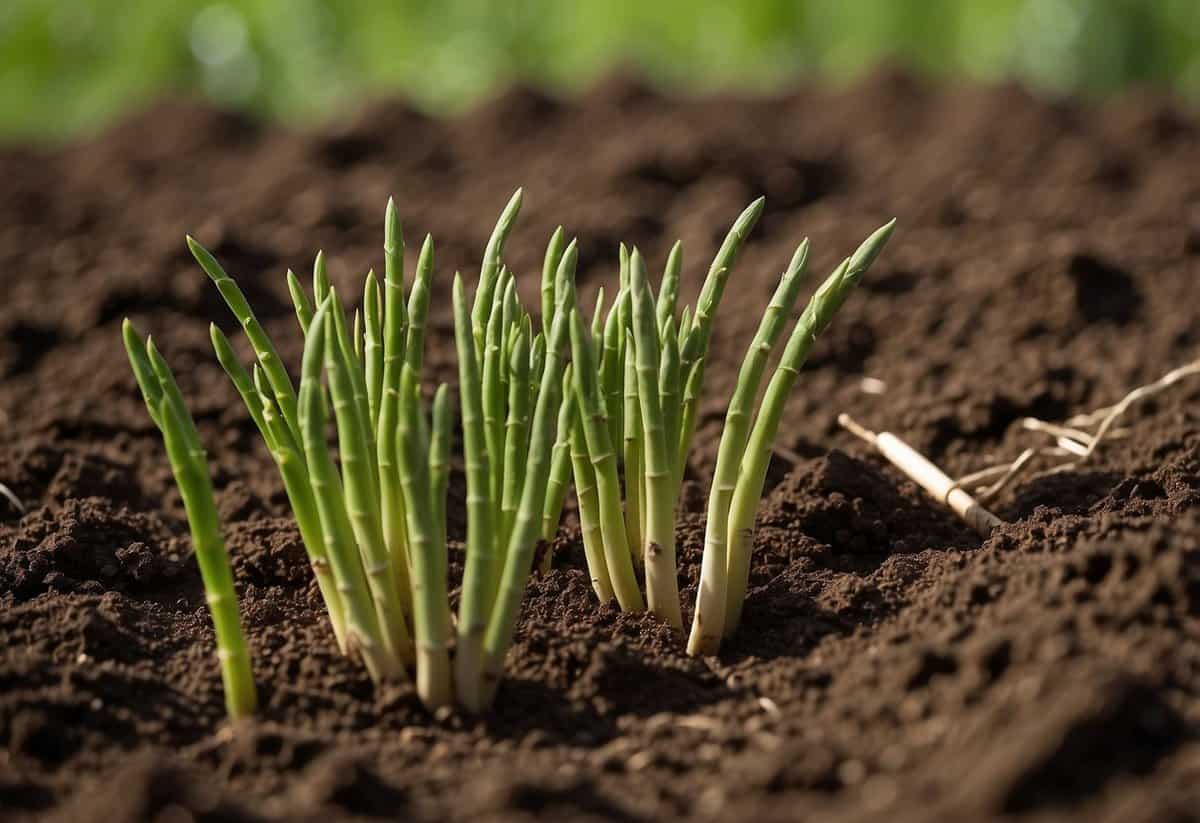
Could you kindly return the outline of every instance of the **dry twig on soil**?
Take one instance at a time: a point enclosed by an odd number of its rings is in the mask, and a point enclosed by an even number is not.
[[[1118,403],[1086,413],[1075,415],[1060,423],[1044,421],[1034,418],[1023,418],[1021,424],[1023,429],[1044,434],[1054,438],[1054,446],[1028,447],[1011,461],[987,467],[960,477],[956,481],[957,486],[974,489],[975,496],[982,501],[992,499],[1026,471],[1037,457],[1063,457],[1072,458],[1039,472],[1034,478],[1067,472],[1079,468],[1092,458],[1102,442],[1120,439],[1129,436],[1129,428],[1115,428],[1115,423],[1134,403],[1158,393],[1186,378],[1200,374],[1200,359],[1172,370],[1157,380],[1129,391]],[[1094,432],[1086,431],[1094,426]]]
[[[10,488],[4,484],[0,483],[0,495],[7,499],[20,514],[24,514],[26,510],[22,502]]]
[[[873,432],[857,423],[848,414],[839,414],[838,421],[841,426],[873,446],[892,463],[936,499],[950,508],[979,534],[986,537],[1003,521],[982,506],[956,482],[952,480],[931,462],[899,438],[888,432]]]

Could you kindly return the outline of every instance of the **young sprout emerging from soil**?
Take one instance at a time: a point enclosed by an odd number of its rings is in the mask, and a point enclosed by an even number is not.
[[[701,581],[689,644],[689,652],[711,654],[717,651],[723,633],[728,592],[728,531],[730,506],[735,492],[753,422],[753,411],[760,383],[773,347],[777,342],[799,293],[807,263],[809,244],[807,238],[798,247],[769,304],[739,370],[737,382],[728,407],[707,507],[707,524],[702,562]]]
[[[816,339],[830,322],[891,238],[896,224],[894,220],[875,230],[849,258],[843,260],[817,289],[795,325],[760,403],[748,439],[742,426],[729,426],[721,437],[720,451],[735,456],[744,450],[724,522],[710,519],[704,543],[700,588],[689,645],[692,654],[709,653],[737,629],[750,577],[750,554],[754,545],[755,517],[787,400]],[[778,334],[770,307],[743,363],[734,395],[756,388],[761,377],[762,343],[773,342]],[[807,249],[804,243],[798,249],[773,300],[797,299],[788,280],[803,270]],[[719,485],[728,485],[732,472],[722,466],[714,480],[714,498]],[[725,570],[721,571],[720,541],[714,530],[724,527],[726,544]],[[738,415],[749,412],[748,393],[729,406]],[[723,589],[725,594],[724,614],[717,600]],[[715,546],[712,557],[708,557],[709,545]],[[731,446],[725,446],[725,437],[732,438]],[[709,505],[710,518],[715,506]]]
[[[683,258],[679,243],[672,248],[655,298],[640,250],[620,250],[620,291],[605,316],[598,306],[589,332],[578,312],[572,319],[574,409],[562,409],[575,481],[585,551],[596,593],[603,601],[615,598],[625,611],[644,608],[636,570],[644,569],[647,608],[673,626],[682,629],[674,541],[676,507],[696,422],[715,316],[740,249],[764,208],[760,198],[739,214],[713,261],[695,306],[678,311],[678,285]],[[879,229],[827,279],[799,318],[757,412],[754,407],[764,372],[798,297],[808,259],[809,241],[800,243],[782,277],[743,362],[728,410],[708,505],[708,521],[697,606],[688,647],[693,654],[712,653],[736,627],[746,590],[755,513],[786,400],[811,346],[888,241],[895,221]],[[555,465],[567,460],[556,446]]]
[[[422,408],[418,389],[434,259],[432,239],[426,236],[406,300],[403,267],[403,242],[395,203],[389,201],[385,217],[385,275],[382,286],[372,271],[365,276],[362,310],[350,324],[342,301],[330,284],[323,253],[314,262],[312,300],[291,271],[287,282],[305,342],[299,394],[271,342],[238,286],[208,251],[190,237],[188,243],[197,260],[215,284],[251,342],[256,360],[251,378],[220,329],[212,328],[213,345],[277,464],[341,651],[361,658],[374,680],[404,676],[407,667],[416,665],[418,694],[431,708],[449,703],[452,696],[449,659],[450,632],[444,510],[450,418],[445,386],[436,394],[432,429]],[[340,467],[334,460],[325,438],[330,416],[336,425]]]
[[[210,253],[189,237],[190,247],[247,333],[257,360],[251,377],[222,333],[213,327],[214,348],[276,460],[340,647],[363,661],[374,680],[400,676],[415,666],[417,693],[431,709],[457,701],[474,712],[487,708],[498,682],[536,550],[549,518],[555,529],[567,483],[560,470],[551,483],[559,422],[573,419],[561,395],[574,299],[575,243],[564,244],[561,228],[551,239],[543,294],[555,319],[535,335],[532,318],[518,300],[515,277],[502,263],[503,246],[522,204],[518,190],[503,211],[485,251],[479,284],[469,311],[461,277],[455,276],[453,291],[467,488],[467,547],[455,660],[451,662],[451,621],[447,581],[446,500],[453,415],[447,386],[437,388],[430,420],[419,396],[425,331],[434,265],[432,240],[426,237],[406,300],[403,267],[403,242],[395,204],[389,201],[385,222],[385,275],[381,286],[373,272],[365,277],[362,308],[351,324],[319,253],[314,266],[312,300],[291,271],[287,282],[306,343],[298,396],[275,349],[239,288]],[[336,423],[340,467],[333,459],[325,434],[330,416]]]
[[[704,377],[713,319],[743,241],[761,214],[765,201],[760,197],[738,216],[713,260],[695,309],[687,307],[678,315],[678,287],[682,264],[682,246],[676,242],[668,257],[656,299],[651,288],[644,258],[638,249],[619,249],[619,291],[605,317],[598,305],[590,333],[579,317],[572,321],[574,401],[577,407],[570,442],[585,550],[597,596],[606,600],[614,596],[624,610],[642,610],[643,601],[637,580],[637,569],[644,570],[647,607],[675,628],[682,628],[676,569],[674,530],[676,506],[694,431]]]
[[[169,367],[150,339],[143,340],[127,318],[123,325],[123,338],[130,362],[150,416],[162,433],[171,468],[182,497],[213,623],[228,715],[234,720],[252,715],[256,709],[257,699],[246,642],[240,623],[238,606],[228,554],[219,530],[219,521],[204,450],[194,423]]]
[[[447,386],[438,387],[429,418],[419,392],[434,263],[432,239],[426,238],[406,297],[401,232],[395,204],[389,200],[385,221],[383,285],[371,271],[365,276],[362,305],[351,321],[328,276],[323,253],[314,262],[312,298],[290,270],[286,280],[305,341],[299,392],[241,290],[211,254],[190,237],[188,245],[243,328],[257,360],[248,372],[221,330],[212,327],[213,347],[277,464],[341,651],[362,660],[374,680],[399,677],[415,666],[418,696],[432,709],[456,701],[471,711],[485,710],[495,695],[535,556],[555,535],[572,475],[575,483],[585,553],[596,595],[631,611],[645,608],[682,630],[675,555],[676,508],[699,407],[715,315],[741,246],[763,210],[762,198],[741,212],[715,256],[695,307],[678,308],[682,247],[672,247],[655,297],[641,251],[620,246],[619,287],[606,310],[601,290],[589,327],[576,301],[577,244],[558,229],[550,239],[542,266],[540,331],[519,299],[516,276],[503,263],[503,247],[521,208],[519,189],[502,212],[487,245],[471,304],[458,274],[452,292],[467,495],[467,546],[453,663],[447,576],[446,509],[452,417]],[[699,599],[689,650],[712,653],[736,626],[746,588],[754,518],[784,404],[810,346],[886,243],[894,225],[889,222],[836,269],[802,313],[758,409],[753,407],[765,369],[799,292],[808,254],[807,240],[799,245],[760,324],[731,398],[711,496]],[[177,412],[159,402],[167,393],[152,347],[131,346],[131,359],[156,423]],[[191,458],[189,479],[204,467],[198,443],[177,453]],[[215,535],[216,516],[195,502],[200,523]],[[336,423],[338,463],[325,439],[330,418]]]
[[[453,700],[449,651],[451,625],[447,585],[447,564],[444,515],[450,427],[451,421],[446,385],[441,385],[434,396],[432,429],[424,418],[415,371],[407,363],[403,370],[400,392],[402,411],[399,429],[397,433],[404,497],[407,502],[407,526],[412,565],[417,684],[418,691],[427,706],[449,705]]]
[[[547,517],[556,525],[565,492],[563,478],[551,482],[561,425],[571,419],[570,407],[564,403],[562,382],[568,350],[568,321],[575,302],[574,285],[577,251],[574,241],[564,246],[561,228],[551,238],[543,284],[543,329],[534,336],[531,317],[520,304],[512,274],[499,262],[505,240],[521,204],[519,190],[500,218],[486,252],[472,309],[469,313],[462,277],[455,275],[453,294],[467,486],[467,552],[458,624],[455,682],[459,701],[470,711],[480,711],[491,702],[498,684],[538,545],[544,540]]]

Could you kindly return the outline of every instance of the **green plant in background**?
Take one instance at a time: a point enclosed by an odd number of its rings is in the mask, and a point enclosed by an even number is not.
[[[115,113],[172,89],[196,90],[220,104],[292,119],[327,115],[348,98],[397,92],[433,109],[446,110],[474,101],[503,84],[518,79],[558,90],[573,90],[614,66],[632,64],[669,86],[690,89],[716,85],[760,88],[780,85],[809,70],[840,79],[888,57],[927,72],[989,78],[1012,76],[1057,91],[1108,92],[1130,83],[1155,82],[1200,95],[1200,6],[1190,0],[858,0],[747,0],[735,4],[719,0],[593,0],[493,3],[486,0],[417,0],[383,4],[370,0],[78,0],[10,0],[0,6],[0,134],[26,136],[61,135],[98,124]]]

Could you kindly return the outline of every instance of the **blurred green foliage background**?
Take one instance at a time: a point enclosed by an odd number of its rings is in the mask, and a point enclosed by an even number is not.
[[[0,138],[62,136],[97,126],[123,110],[171,90],[197,90],[220,104],[293,120],[325,116],[368,95],[400,93],[433,110],[452,110],[516,79],[567,92],[615,66],[635,66],[669,88],[687,90],[724,86],[769,88],[814,71],[839,81],[887,57],[925,72],[984,78],[1014,77],[1045,89],[1104,94],[1143,81],[1169,86],[1194,99],[1200,95],[1200,0],[390,0],[0,0]]]

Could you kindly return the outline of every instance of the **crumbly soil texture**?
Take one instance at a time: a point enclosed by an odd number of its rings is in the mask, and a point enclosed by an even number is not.
[[[184,102],[162,103],[97,135],[54,150],[0,149],[0,476],[25,509],[0,498],[0,819],[77,821],[192,820],[972,820],[1187,821],[1200,816],[1200,379],[1185,381],[1129,411],[1123,433],[1076,472],[1019,480],[993,503],[1004,525],[982,540],[835,423],[839,411],[900,435],[956,476],[1039,444],[1018,422],[1027,415],[1054,421],[1107,404],[1199,354],[1200,323],[1200,122],[1171,100],[1140,92],[1100,105],[1038,99],[1016,87],[934,88],[887,70],[840,91],[803,87],[778,97],[666,99],[622,77],[566,103],[518,88],[454,120],[431,119],[397,103],[379,103],[329,130],[285,131]],[[283,273],[308,272],[318,247],[329,255],[334,284],[353,295],[368,267],[381,265],[383,204],[394,193],[407,232],[409,270],[424,232],[438,241],[426,377],[454,382],[449,284],[456,268],[472,279],[495,216],[518,184],[526,202],[506,258],[534,306],[544,242],[557,223],[579,238],[581,299],[615,280],[617,243],[637,243],[658,269],[676,237],[685,243],[683,296],[692,300],[725,229],[745,203],[765,193],[768,206],[734,273],[718,318],[706,396],[679,516],[679,580],[689,621],[698,577],[705,494],[735,369],[779,274],[802,237],[812,238],[813,283],[886,218],[900,217],[893,242],[815,348],[789,404],[761,510],[744,624],[716,658],[688,658],[682,637],[654,619],[596,602],[587,581],[574,508],[568,507],[551,572],[531,580],[496,709],[483,718],[423,711],[409,684],[373,688],[361,667],[338,655],[274,466],[210,349],[208,323],[236,332],[227,309],[182,242],[192,232],[234,272],[293,370],[302,348]],[[234,730],[225,722],[213,637],[178,492],[127,365],[118,326],[128,314],[175,366],[208,450],[261,696],[258,720]],[[449,492],[452,586],[461,574],[464,490],[458,465]]]

